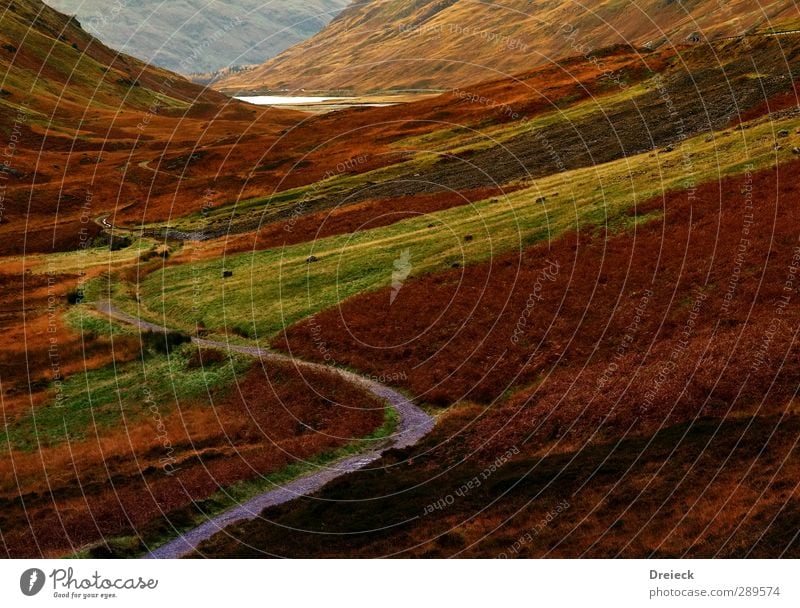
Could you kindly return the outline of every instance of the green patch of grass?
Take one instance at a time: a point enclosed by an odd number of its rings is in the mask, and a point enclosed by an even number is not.
[[[427,273],[484,261],[502,252],[520,249],[589,225],[618,231],[658,216],[631,217],[623,212],[661,194],[744,171],[748,166],[757,169],[792,158],[791,150],[774,151],[773,131],[783,128],[795,129],[800,123],[796,118],[774,123],[764,121],[745,131],[724,132],[711,139],[704,135],[687,140],[672,152],[646,153],[603,164],[548,176],[498,202],[494,198],[363,232],[340,235],[283,248],[235,255],[224,259],[224,268],[235,271],[233,277],[221,281],[223,260],[212,260],[161,269],[148,276],[140,286],[141,313],[148,318],[167,319],[170,326],[190,331],[198,321],[213,331],[227,332],[232,326],[254,328],[247,336],[265,339],[298,320],[335,305],[355,294],[391,285],[394,262],[408,249],[411,271],[406,280]],[[466,234],[474,235],[470,242],[463,241]],[[307,262],[312,254],[318,261]]]
[[[6,427],[0,433],[0,441],[22,451],[32,451],[66,442],[84,441],[95,435],[105,435],[147,415],[149,404],[158,402],[161,416],[167,416],[181,401],[200,398],[210,390],[224,390],[233,384],[236,377],[246,372],[252,365],[252,357],[234,354],[223,363],[196,368],[190,365],[190,359],[197,347],[189,343],[172,347],[168,355],[159,348],[145,346],[141,359],[119,365],[111,365],[77,374],[52,383],[52,402],[15,418],[8,417]],[[81,327],[88,341],[99,335],[131,335],[132,331],[93,315],[74,311],[67,316],[69,325]]]
[[[138,331],[134,327],[114,321],[109,317],[96,312],[89,305],[81,304],[65,311],[63,319],[67,327],[82,334],[85,340],[93,339],[99,336],[105,336],[109,337],[138,335]]]
[[[356,174],[341,173],[315,183],[217,207],[204,214],[199,212],[171,222],[170,227],[188,231],[198,230],[218,225],[223,227],[228,226],[230,221],[247,216],[251,216],[262,221],[288,214],[302,204],[301,212],[306,213],[325,200],[371,183],[377,184],[390,181],[400,176],[420,171],[436,162],[439,156],[421,153],[411,160],[397,163],[370,171]],[[162,227],[161,224],[148,227]]]
[[[106,243],[101,246],[64,252],[44,254],[34,254],[22,256],[10,256],[6,259],[16,262],[24,260],[26,268],[35,274],[51,273],[56,274],[69,274],[80,275],[92,268],[103,267],[110,269],[123,266],[138,260],[141,255],[157,247],[160,243],[153,239],[119,233],[115,238],[119,243],[122,238],[128,240],[128,245],[122,249],[110,250]]]

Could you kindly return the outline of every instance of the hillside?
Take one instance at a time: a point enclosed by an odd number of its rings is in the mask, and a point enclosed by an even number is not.
[[[492,4],[462,0],[356,0],[318,34],[248,72],[235,74],[219,81],[218,88],[225,91],[281,90],[286,89],[365,91],[399,89],[444,89],[468,82],[494,79],[521,72],[565,56],[577,55],[618,43],[646,44],[683,43],[690,37],[697,39],[700,32],[707,38],[738,35],[745,32],[796,27],[800,20],[797,5],[792,1],[734,0],[729,2],[644,0],[636,3],[604,0],[585,7],[579,3],[557,1],[532,3],[527,0],[504,0]]]
[[[112,108],[147,109],[159,95],[166,106],[184,106],[193,100],[215,102],[223,100],[219,94],[208,92],[165,70],[152,67],[138,60],[121,54],[105,46],[84,30],[78,19],[67,16],[36,0],[0,0],[0,69],[3,91],[0,101],[6,109],[24,103],[30,111],[44,115],[50,114],[55,106],[59,105],[59,112],[73,108],[85,111],[90,108]]]
[[[5,151],[1,196],[0,253],[66,250],[77,248],[81,229],[96,234],[101,228],[89,220],[123,207],[140,214],[146,209],[164,217],[186,202],[196,210],[203,206],[202,194],[214,178],[213,173],[186,180],[158,167],[162,161],[173,170],[210,155],[211,150],[194,150],[200,146],[225,150],[240,142],[240,153],[228,164],[228,174],[250,169],[246,143],[230,136],[249,130],[254,151],[260,156],[263,144],[300,115],[295,112],[249,106],[202,87],[164,69],[156,68],[106,47],[81,28],[78,20],[64,15],[36,0],[0,0],[0,144]]]
[[[273,349],[393,378],[413,397],[439,413],[435,430],[421,445],[386,456],[380,466],[336,480],[317,495],[265,511],[259,520],[232,526],[199,548],[196,557],[671,557],[797,557],[800,503],[797,499],[798,368],[798,187],[800,128],[797,81],[800,40],[789,36],[686,47],[671,57],[668,47],[645,56],[648,70],[624,69],[625,53],[603,52],[629,84],[599,91],[591,76],[580,81],[594,92],[588,101],[575,101],[574,91],[552,91],[553,111],[502,104],[527,84],[533,92],[563,85],[545,67],[511,83],[500,81],[434,98],[440,130],[404,141],[418,160],[388,181],[409,198],[394,207],[379,173],[363,177],[363,189],[376,199],[372,208],[355,209],[352,177],[345,202],[320,214],[316,226],[289,219],[292,236],[304,229],[307,243],[282,249],[277,238],[262,251],[225,259],[225,267],[260,277],[203,294],[202,315],[219,323],[247,317],[259,339],[274,333]],[[198,309],[190,283],[196,271],[209,283],[221,266],[207,263],[165,270],[141,284],[142,299],[158,312],[168,303],[176,323]],[[506,193],[434,210],[419,193],[430,184],[461,191],[482,181],[504,185]],[[459,105],[494,113],[474,127],[454,113]],[[324,234],[350,210],[355,218],[339,239]],[[252,301],[281,303],[252,314]],[[399,282],[393,272],[405,258],[408,272]],[[506,186],[523,177],[522,189],[509,194]],[[399,219],[388,227],[380,224],[386,215]],[[433,152],[428,165],[419,149]]]
[[[603,48],[599,66],[578,55],[505,79],[470,85],[404,106],[353,109],[309,119],[276,147],[262,171],[283,179],[274,193],[183,220],[185,230],[206,229],[219,238],[189,244],[164,267],[116,287],[119,305],[188,332],[197,324],[291,354],[389,379],[438,416],[435,429],[420,445],[386,455],[376,467],[338,479],[314,496],[271,509],[259,520],[232,526],[198,549],[206,557],[527,556],[797,556],[797,475],[797,322],[797,174],[800,151],[798,92],[800,36],[729,40],[642,52],[627,47]],[[303,186],[316,171],[320,182]]]
[[[35,0],[0,0],[0,407],[0,556],[138,557],[190,535],[189,548],[204,556],[408,557],[690,557],[800,556],[799,450],[800,278],[800,34],[736,36],[703,42],[694,30],[712,36],[793,21],[786,1],[757,16],[757,2],[595,1],[593,17],[573,13],[564,2],[535,3],[535,17],[500,19],[513,9],[463,1],[355,4],[331,26],[342,39],[324,55],[305,49],[324,75],[328,59],[396,53],[399,61],[360,71],[360,83],[400,81],[447,90],[396,104],[360,104],[321,114],[249,105],[107,48],[72,19]],[[465,29],[468,23],[519,38],[544,18],[575,33],[558,44],[558,30],[497,50],[498,41]],[[661,23],[676,43],[643,45]],[[403,26],[405,38],[365,28]],[[462,51],[473,64],[447,62]],[[292,501],[263,501],[272,492]]]
[[[324,462],[394,428],[381,400],[325,370],[301,373],[287,364],[271,366],[269,378],[252,357],[199,348],[182,336],[165,345],[165,335],[111,322],[80,302],[86,297],[102,297],[102,278],[164,262],[178,248],[164,240],[120,235],[108,227],[120,208],[135,216],[151,210],[161,216],[210,208],[217,194],[232,197],[230,183],[215,183],[214,171],[190,171],[189,165],[227,156],[237,143],[237,155],[220,171],[237,183],[237,172],[251,170],[254,150],[260,155],[279,132],[305,116],[299,113],[244,105],[174,74],[111,50],[82,29],[78,22],[35,0],[0,0],[0,332],[0,409],[4,421],[0,434],[0,556],[67,556],[90,546],[107,551],[107,538],[126,526],[150,531],[150,539],[164,538],[241,498],[297,474],[297,461]],[[234,486],[238,494],[233,497],[218,490]],[[335,406],[358,402],[360,410]]]
[[[159,0],[133,0],[117,3],[109,3],[102,0],[48,0],[50,5],[67,14],[75,14],[88,32],[112,47],[152,63],[184,74],[215,71],[229,66],[259,63],[316,33],[347,4],[347,0],[295,0],[265,3],[255,0],[186,0],[179,2],[163,2]]]

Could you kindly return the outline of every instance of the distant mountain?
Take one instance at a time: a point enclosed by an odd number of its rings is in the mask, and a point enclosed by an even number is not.
[[[705,38],[731,36],[772,27],[795,28],[800,24],[797,3],[791,0],[641,0],[633,3],[616,0],[594,0],[590,2],[510,0],[486,3],[475,0],[356,0],[318,34],[248,72],[231,74],[217,82],[220,89],[229,91],[298,89],[363,91],[398,89],[442,89],[470,81],[489,80],[531,69],[561,57],[586,54],[596,49],[620,43],[653,44],[697,42]]]
[[[110,46],[149,62],[184,74],[213,72],[229,66],[260,63],[318,32],[347,4],[349,0],[169,0],[129,0],[117,2],[102,0],[48,0],[48,4],[65,13],[76,15],[86,31]]]

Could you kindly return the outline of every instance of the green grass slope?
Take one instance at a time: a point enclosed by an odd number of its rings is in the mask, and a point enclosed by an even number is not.
[[[715,137],[700,136],[687,140],[682,147],[655,155],[645,153],[604,164],[547,176],[527,187],[501,199],[491,199],[353,234],[345,234],[282,248],[241,254],[196,263],[167,267],[148,276],[140,287],[140,296],[152,319],[169,319],[167,324],[191,330],[198,321],[207,327],[265,338],[302,318],[332,306],[357,293],[390,285],[394,261],[407,249],[411,254],[412,276],[486,260],[497,254],[555,238],[569,230],[592,225],[624,229],[637,219],[625,211],[664,192],[685,188],[687,178],[699,184],[724,175],[742,173],[748,165],[758,168],[793,158],[793,151],[785,147],[775,151],[775,131],[794,131],[800,128],[800,119],[793,117],[777,122],[761,120],[746,130],[725,132]],[[688,174],[683,155],[690,154],[693,161]],[[222,281],[222,269],[233,271],[233,276]]]

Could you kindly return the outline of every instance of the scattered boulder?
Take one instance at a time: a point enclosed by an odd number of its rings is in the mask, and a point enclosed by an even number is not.
[[[800,147],[793,147],[792,152],[792,153],[796,155],[800,155]]]
[[[233,271],[229,270],[223,270],[222,273],[222,277],[224,278],[228,278],[233,276]]]
[[[535,203],[542,203],[546,201],[547,199],[547,197],[546,196],[542,196],[535,199]]]
[[[311,255],[306,260],[307,263],[314,263],[319,261],[319,259],[317,256]]]
[[[13,177],[17,178],[21,178],[25,176],[24,172],[7,165],[0,164],[0,173],[5,173]]]
[[[789,130],[787,129],[782,129],[777,134],[779,138],[785,138],[789,136]]]
[[[67,300],[70,305],[74,305],[82,303],[84,300],[84,293],[83,288],[77,287],[68,290],[67,295]]]
[[[170,354],[178,347],[184,344],[191,342],[191,336],[183,332],[174,330],[158,331],[149,331],[141,331],[141,337],[142,345],[148,349],[163,354]]]
[[[92,240],[92,247],[100,248],[101,247],[108,247],[109,251],[118,251],[126,248],[132,245],[132,239],[126,236],[103,231]]]
[[[125,78],[120,78],[116,80],[117,84],[130,87],[141,87],[139,80],[131,77],[123,77]]]
[[[129,247],[133,244],[133,240],[127,236],[123,236],[111,234],[108,244],[110,251],[118,251]]]
[[[182,155],[172,159],[164,159],[162,156],[162,162],[164,163],[164,167],[169,170],[178,170],[187,168],[191,164],[203,159],[207,153],[203,150],[198,150],[190,154]]]

